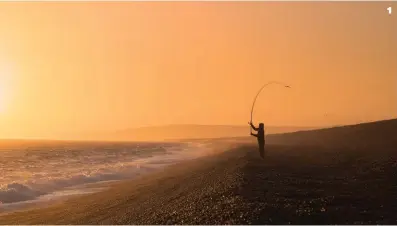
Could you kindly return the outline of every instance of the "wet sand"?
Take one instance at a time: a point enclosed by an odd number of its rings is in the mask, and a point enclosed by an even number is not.
[[[114,183],[108,190],[94,194],[81,196],[49,207],[13,213],[0,217],[0,223],[5,224],[397,224],[397,211],[396,152],[395,147],[378,149],[368,148],[326,148],[302,146],[285,146],[273,145],[267,146],[267,155],[265,160],[261,159],[255,145],[245,145],[238,147],[228,147],[228,151],[171,166],[163,170],[128,181]]]

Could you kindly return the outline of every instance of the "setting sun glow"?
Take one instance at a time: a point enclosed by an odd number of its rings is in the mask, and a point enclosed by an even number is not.
[[[287,90],[272,86],[262,92],[255,106],[254,121],[276,126],[297,126],[324,127],[393,118],[397,117],[396,95],[397,45],[397,24],[385,11],[389,3],[375,8],[373,4],[333,3],[315,4],[311,3],[227,2],[83,2],[0,2],[0,137],[64,139],[90,139],[100,133],[111,134],[131,128],[177,124],[222,125],[245,125],[250,116],[252,101],[261,86],[270,81],[281,81],[294,87]]]

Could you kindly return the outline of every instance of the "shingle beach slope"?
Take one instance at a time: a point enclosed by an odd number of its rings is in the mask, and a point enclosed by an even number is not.
[[[247,144],[213,155],[171,166],[162,171],[129,181],[119,183],[104,192],[75,198],[54,206],[10,214],[0,217],[0,223],[5,224],[357,224],[397,224],[397,191],[396,160],[397,146],[385,140],[382,147],[360,145],[354,148],[344,145],[338,148],[335,144],[331,148],[326,146],[272,145],[267,146],[267,156],[265,160],[260,159],[255,144]]]

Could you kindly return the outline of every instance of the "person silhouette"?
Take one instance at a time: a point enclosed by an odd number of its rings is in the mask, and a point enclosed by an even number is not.
[[[265,148],[265,136],[264,125],[263,123],[259,123],[259,127],[257,128],[254,126],[252,122],[247,123],[250,125],[253,130],[257,131],[257,134],[255,134],[251,132],[251,136],[253,136],[257,137],[257,139],[259,147],[260,156],[263,158],[264,158]]]

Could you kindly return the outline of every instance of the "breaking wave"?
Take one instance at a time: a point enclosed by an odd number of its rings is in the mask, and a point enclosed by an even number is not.
[[[156,144],[146,144],[133,143],[129,144],[111,144],[75,146],[71,147],[54,146],[43,148],[29,148],[25,150],[0,150],[0,202],[4,204],[9,204],[33,200],[39,197],[63,190],[74,186],[107,181],[129,179],[184,160],[199,157],[204,153],[205,145],[192,143]]]

